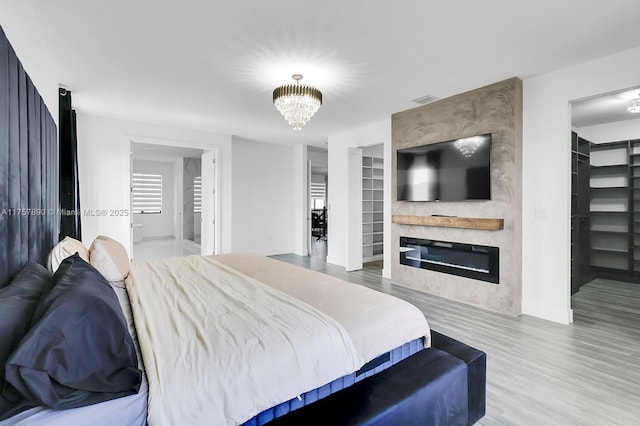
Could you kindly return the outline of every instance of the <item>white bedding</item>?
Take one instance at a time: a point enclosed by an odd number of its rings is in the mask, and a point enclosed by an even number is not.
[[[425,347],[430,347],[430,329],[423,313],[415,306],[403,300],[357,284],[349,283],[326,274],[310,270],[260,255],[249,253],[232,253],[212,256],[217,260],[232,267],[236,270],[314,307],[335,319],[347,330],[360,356],[367,362],[378,356],[417,338],[424,337]]]
[[[126,281],[149,385],[149,423],[154,426],[183,424],[196,425],[241,424],[261,411],[358,369],[364,362],[358,354],[347,332],[336,320],[312,307],[240,273],[210,257],[190,257],[179,259],[134,263],[129,277]]]
[[[95,426],[112,426],[116,425],[137,426],[147,426],[147,381],[143,374],[143,380],[139,392],[136,394],[82,407],[63,410],[53,410],[39,406],[22,412],[10,418],[0,422],[0,426],[82,426],[86,425]]]

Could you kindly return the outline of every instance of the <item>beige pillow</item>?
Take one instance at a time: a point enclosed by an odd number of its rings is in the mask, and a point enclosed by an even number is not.
[[[63,260],[73,255],[77,252],[82,259],[89,262],[89,251],[82,242],[67,236],[54,247],[49,254],[47,261],[47,266],[52,273],[56,271]]]
[[[128,276],[130,269],[130,264],[128,255],[124,246],[117,241],[105,236],[98,236],[93,242],[89,250],[90,263],[110,282],[123,280]]]

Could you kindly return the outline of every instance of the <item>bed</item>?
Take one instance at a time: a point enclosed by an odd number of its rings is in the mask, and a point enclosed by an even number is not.
[[[189,424],[261,424],[376,374],[430,345],[430,330],[423,314],[415,307],[399,299],[322,274],[259,255],[246,253],[191,257],[134,263],[125,281],[117,274],[105,274],[121,308],[128,332],[136,344],[137,366],[143,371],[139,391],[134,394],[86,406],[64,410],[50,410],[40,406],[21,412],[1,424],[68,424],[79,419],[93,419],[92,424],[150,424],[177,424],[185,421]]]

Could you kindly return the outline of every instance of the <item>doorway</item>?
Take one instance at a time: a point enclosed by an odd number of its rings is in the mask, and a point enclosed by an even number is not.
[[[383,275],[384,237],[385,184],[384,179],[384,143],[366,146],[348,148],[347,152],[348,158],[347,164],[348,168],[347,193],[348,204],[347,253],[345,268],[348,272],[365,269],[378,275]]]
[[[215,245],[214,225],[215,207],[215,152],[196,148],[131,141],[131,249],[133,260],[147,260],[152,259],[214,253]]]
[[[572,165],[571,242],[571,290],[574,315],[580,315],[575,310],[584,309],[584,304],[578,303],[583,294],[608,286],[614,293],[622,282],[640,282],[640,116],[628,111],[629,100],[640,97],[640,87],[599,95],[571,102],[572,135],[571,150]]]
[[[384,209],[384,144],[378,144],[362,148],[362,242],[363,269],[382,276],[383,262]]]
[[[326,261],[330,225],[329,220],[328,195],[328,183],[329,179],[328,170],[328,151],[325,147],[317,146],[307,146],[307,199],[306,203],[307,227],[306,233],[307,253],[313,258],[317,258],[321,261]]]
[[[327,241],[329,236],[328,225],[327,195],[328,181],[328,170],[327,166],[310,164],[309,191],[309,207],[310,229],[310,247],[309,252],[312,257],[326,258],[327,254]]]

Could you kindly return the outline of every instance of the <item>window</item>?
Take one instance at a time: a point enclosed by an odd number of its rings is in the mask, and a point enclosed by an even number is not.
[[[193,187],[194,212],[195,213],[202,213],[202,180],[201,176],[199,176],[194,178]]]
[[[310,187],[311,197],[311,209],[322,209],[325,207],[326,187],[326,183],[311,183]]]
[[[162,175],[152,174],[133,173],[132,178],[132,208],[133,214],[162,214]]]

